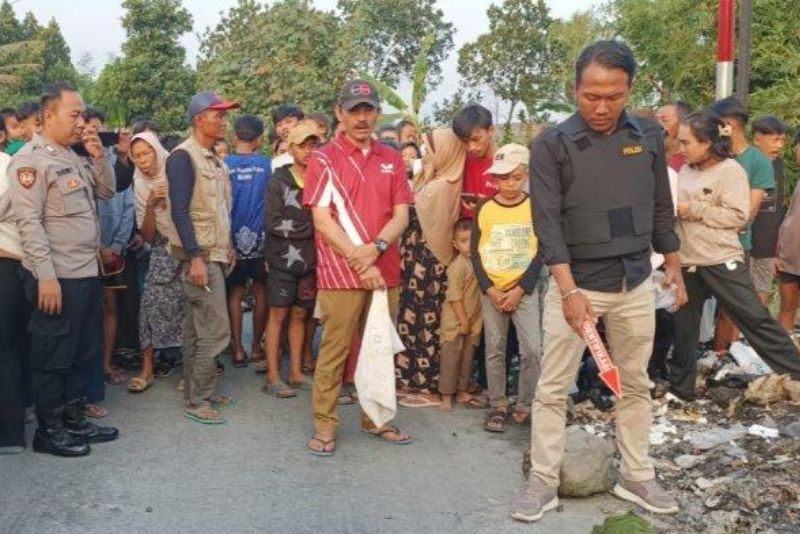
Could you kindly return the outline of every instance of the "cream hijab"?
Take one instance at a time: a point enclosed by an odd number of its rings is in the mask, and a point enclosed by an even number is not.
[[[131,148],[138,139],[147,143],[155,151],[156,161],[156,173],[152,176],[145,175],[137,166],[134,173],[134,189],[137,226],[140,228],[145,216],[148,196],[153,189],[158,185],[167,183],[166,174],[166,160],[169,154],[161,144],[157,136],[148,130],[131,137]],[[170,229],[172,224],[168,204],[159,204],[155,209],[156,230],[165,237],[170,236]]]
[[[453,228],[459,217],[461,206],[460,198],[462,190],[463,176],[466,152],[463,142],[449,129],[436,129],[426,135],[427,152],[423,158],[423,170],[414,177],[413,184],[415,192],[415,207],[425,241],[437,260],[446,266],[452,261],[455,251],[452,244]]]

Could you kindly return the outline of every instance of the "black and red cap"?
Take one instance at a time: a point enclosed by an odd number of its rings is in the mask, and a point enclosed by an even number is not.
[[[367,104],[379,109],[381,101],[380,96],[375,86],[371,83],[362,79],[346,81],[341,90],[338,102],[341,107],[344,111],[349,111],[361,104]]]

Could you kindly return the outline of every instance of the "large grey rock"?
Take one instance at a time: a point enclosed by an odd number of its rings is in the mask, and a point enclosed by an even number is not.
[[[583,497],[609,491],[613,486],[616,478],[612,462],[615,448],[612,442],[589,433],[577,426],[567,427],[566,451],[560,472],[560,484],[558,494],[564,497]]]

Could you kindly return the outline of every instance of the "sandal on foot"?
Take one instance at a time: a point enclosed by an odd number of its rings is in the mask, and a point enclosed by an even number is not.
[[[290,380],[286,382],[289,386],[295,389],[309,389],[311,384],[308,380],[305,380],[301,382],[298,382]]]
[[[253,371],[257,374],[263,374],[267,372],[267,364],[266,360],[257,360],[259,361],[254,361],[252,367]]]
[[[489,432],[501,433],[506,431],[506,427],[508,415],[507,413],[499,410],[492,410],[487,416],[484,423],[484,429]]]
[[[154,378],[155,377],[151,376],[147,378],[138,377],[138,376],[130,379],[128,386],[128,391],[135,393],[140,393],[146,390],[151,387],[154,382]]]
[[[91,418],[100,419],[106,417],[110,411],[108,409],[100,405],[92,404],[86,404],[84,408],[84,416]]]
[[[463,401],[458,401],[459,405],[464,408],[471,409],[484,409],[488,408],[488,402],[485,398],[477,396],[472,396],[469,400]]]
[[[361,432],[371,437],[381,439],[387,443],[395,445],[404,445],[409,444],[413,441],[410,435],[406,434],[397,427],[393,425],[387,425],[379,429],[370,430],[362,428],[359,428]],[[389,433],[393,433],[400,437],[400,439],[391,439],[385,435]]]
[[[315,448],[311,446],[309,441],[306,447],[310,454],[317,456],[324,457],[329,457],[334,455],[336,448],[335,442],[335,438],[333,438],[326,440],[314,435],[310,441],[315,441],[322,444],[322,448]],[[330,449],[327,447],[333,443],[333,447]]]
[[[518,411],[514,411],[511,416],[511,420],[516,424],[520,426],[527,427],[531,427],[531,413],[529,412]]]
[[[212,405],[223,406],[228,406],[237,404],[237,400],[233,397],[224,394],[220,394],[210,397],[209,401]]]
[[[168,378],[173,374],[175,370],[174,365],[163,361],[162,361],[155,364],[154,369],[154,374],[155,378],[160,379]]]
[[[117,370],[113,370],[108,372],[104,372],[104,382],[108,385],[120,385],[126,381],[126,377],[123,372]]]
[[[249,363],[249,359],[246,353],[242,352],[244,353],[237,354],[232,357],[232,363],[233,367],[238,368],[242,368],[247,367]],[[241,358],[237,357],[241,355]]]
[[[185,417],[195,422],[208,425],[225,423],[225,420],[222,415],[209,404],[202,404],[195,408],[187,408],[184,414]]]
[[[413,394],[403,398],[398,401],[398,405],[409,408],[420,408],[437,406],[441,405],[441,401],[433,400],[428,395]]]
[[[346,406],[355,404],[356,400],[350,393],[346,391],[342,391],[338,397],[337,404],[341,406]]]
[[[292,398],[297,396],[297,392],[279,379],[276,383],[272,384],[266,383],[261,387],[263,393],[274,396],[277,398],[282,399]]]

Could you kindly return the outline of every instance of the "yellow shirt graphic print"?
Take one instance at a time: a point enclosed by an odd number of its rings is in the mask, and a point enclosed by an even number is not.
[[[481,234],[478,246],[483,267],[494,286],[503,291],[510,289],[518,283],[536,255],[538,244],[533,228],[530,199],[526,199],[516,206],[504,206],[494,201],[487,202],[480,211],[478,222]]]

